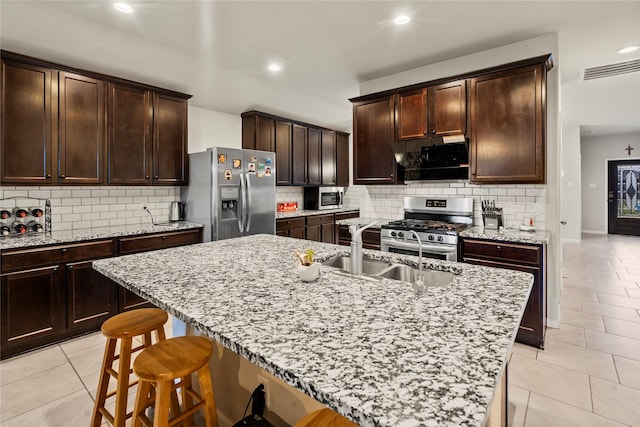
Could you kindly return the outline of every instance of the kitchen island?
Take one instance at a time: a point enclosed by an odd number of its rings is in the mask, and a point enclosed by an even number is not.
[[[316,262],[349,253],[346,247],[274,236],[258,235],[96,261],[93,265],[96,270],[167,311],[237,354],[362,426],[483,426],[504,371],[533,279],[530,274],[434,260],[424,260],[425,268],[454,273],[454,280],[448,286],[427,288],[424,293],[417,293],[408,283],[392,280],[353,276],[323,265],[321,278],[316,282],[301,282],[292,251],[302,251],[311,246],[316,251]],[[365,257],[416,265],[416,257],[364,250]]]

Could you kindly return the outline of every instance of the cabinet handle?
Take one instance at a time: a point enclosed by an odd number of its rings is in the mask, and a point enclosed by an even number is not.
[[[67,251],[67,249],[66,248],[62,248],[61,251],[62,253],[66,253]]]
[[[149,179],[149,175],[145,175],[144,179],[147,180]]]
[[[73,266],[67,266],[67,268],[69,271],[73,270]]]
[[[497,246],[496,249],[497,251],[501,251],[502,247],[501,249],[501,246]]]
[[[159,179],[159,177],[160,176],[156,175],[155,174],[154,179],[158,180],[156,179]]]
[[[436,134],[436,129],[433,129],[432,132],[432,134]]]
[[[49,179],[47,178],[51,178],[51,174],[47,174],[46,173],[45,178]]]
[[[67,177],[63,174],[61,174],[60,177],[61,179],[65,179]]]
[[[167,236],[162,236],[162,240],[166,240],[167,238]]]

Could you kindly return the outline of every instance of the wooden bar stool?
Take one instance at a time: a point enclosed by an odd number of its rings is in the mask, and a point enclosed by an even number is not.
[[[328,408],[325,408],[308,414],[299,420],[293,427],[316,427],[320,426],[325,427],[358,427],[358,425],[349,420]]]
[[[132,413],[126,413],[128,392],[129,388],[138,383],[137,379],[130,383],[129,379],[131,372],[131,354],[152,345],[151,333],[155,331],[158,342],[166,340],[164,329],[168,316],[163,310],[156,308],[146,308],[129,311],[119,314],[105,321],[101,328],[102,333],[107,339],[94,407],[91,425],[93,427],[100,427],[103,416],[115,427],[124,427],[126,419],[131,417]],[[115,395],[115,413],[111,414],[105,407],[106,399]],[[133,338],[137,336],[143,336],[143,345],[132,348]],[[115,390],[108,391],[110,377],[116,378],[117,385]],[[113,369],[113,362],[119,360],[118,371]],[[115,354],[116,346],[120,339],[120,347],[119,354]]]
[[[174,426],[181,423],[186,426],[193,426],[193,414],[203,408],[207,427],[218,427],[218,421],[208,362],[212,354],[212,345],[209,339],[196,336],[189,336],[175,338],[160,342],[144,350],[134,361],[133,372],[139,377],[139,382],[133,414],[133,427],[138,427],[142,425],[158,427]],[[192,387],[191,374],[197,372],[200,389],[200,395]],[[180,408],[175,397],[175,391],[179,387],[181,391],[183,408]],[[145,415],[145,410],[154,405],[154,423]],[[194,405],[194,398],[198,401]],[[181,381],[176,383],[176,378]]]

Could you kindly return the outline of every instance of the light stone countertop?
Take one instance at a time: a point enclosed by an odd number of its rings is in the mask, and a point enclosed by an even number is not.
[[[518,243],[549,244],[551,236],[550,232],[545,230],[527,231],[521,231],[520,229],[508,228],[500,230],[490,230],[480,226],[475,226],[464,230],[459,233],[459,237],[475,238],[480,239]]]
[[[202,228],[202,224],[183,221],[168,223],[163,223],[156,225],[150,223],[121,226],[87,228],[72,230],[58,231],[54,231],[47,233],[30,234],[22,236],[0,237],[0,250],[53,245],[117,237],[131,236],[152,233],[157,233]]]
[[[315,210],[310,210],[300,209],[296,211],[286,212],[276,212],[276,219],[282,219],[300,217],[304,217],[314,215],[319,215],[326,214],[347,212],[354,211],[358,211],[358,208],[335,208],[337,209]]]
[[[445,287],[431,287],[419,295],[405,282],[348,275],[328,266],[322,266],[322,276],[315,282],[301,282],[292,251],[302,251],[312,245],[317,263],[348,252],[347,247],[268,235],[256,235],[94,261],[95,269],[189,324],[231,350],[362,426],[484,426],[494,392],[504,370],[533,281],[533,276],[526,273],[430,259],[423,260],[426,268],[456,273],[453,282]],[[417,265],[418,258],[364,249],[365,257]]]

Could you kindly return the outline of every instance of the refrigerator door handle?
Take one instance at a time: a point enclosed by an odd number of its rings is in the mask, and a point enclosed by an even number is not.
[[[242,207],[239,215],[238,216],[238,222],[239,230],[242,234],[244,231],[246,215],[246,189],[244,179],[244,174],[240,173],[240,181],[241,187],[240,196]]]
[[[251,186],[250,181],[248,173],[245,177],[246,181],[246,198],[247,204],[246,202],[245,221],[245,232],[249,232],[251,224],[251,220],[252,198]]]

